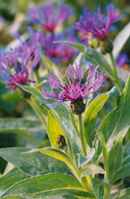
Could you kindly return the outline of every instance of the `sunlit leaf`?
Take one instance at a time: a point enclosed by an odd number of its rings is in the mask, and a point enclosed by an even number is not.
[[[110,137],[111,134],[113,134],[115,135],[122,131],[127,131],[130,126],[130,119],[129,121],[130,115],[130,108],[129,110],[130,102],[130,79],[129,77],[126,83],[123,91],[123,95],[120,97],[120,101],[117,107],[104,118],[98,130],[98,131],[102,132],[103,135],[106,140]]]
[[[27,153],[31,150],[23,147],[10,147],[8,148],[0,148],[0,157],[1,157],[7,161],[11,163],[17,168],[21,170],[25,173],[29,175],[37,175],[41,173],[44,173],[48,171],[48,162],[47,158],[43,157],[40,153],[36,152],[32,153]]]
[[[60,146],[59,147],[60,143],[59,144],[60,139],[59,141],[60,137],[61,137],[65,139],[65,134],[64,130],[61,125],[60,122],[57,117],[54,113],[54,112],[50,110],[48,113],[48,133],[49,139],[51,143],[52,147],[54,147],[59,148]]]
[[[87,193],[84,188],[82,188],[79,182],[72,176],[66,175],[67,174],[55,173],[51,173],[49,174],[43,175],[25,179],[20,182],[15,184],[14,186],[10,187],[10,189],[5,192],[3,196],[15,194],[20,196],[28,196],[32,198],[38,198],[36,199],[42,198],[45,196],[56,194],[57,196],[57,193],[61,195],[63,191],[63,193],[71,192],[77,195],[87,196],[91,198],[92,196],[92,194]]]
[[[94,130],[96,126],[96,118],[99,112],[100,112],[104,105],[107,101],[109,97],[109,94],[105,93],[107,94],[103,94],[98,96],[93,100],[92,101],[87,107],[85,113],[84,120],[85,132],[85,136],[88,143],[89,144],[91,145],[94,137]]]
[[[75,176],[79,181],[81,181],[80,176],[80,174],[78,170],[71,159],[70,158],[66,153],[58,149],[48,148],[40,148],[39,151],[43,154],[58,160],[64,162]]]
[[[120,168],[122,166],[123,154],[122,139],[121,141],[120,139],[116,141],[113,145],[110,151],[109,150],[108,159],[108,169],[109,167],[108,175],[110,180],[111,180],[117,171],[119,167]]]
[[[13,170],[9,172],[9,173],[1,177],[0,178],[0,196],[4,195],[5,192],[13,185],[24,179],[28,177],[28,175],[26,175],[18,170],[17,169],[13,169]]]

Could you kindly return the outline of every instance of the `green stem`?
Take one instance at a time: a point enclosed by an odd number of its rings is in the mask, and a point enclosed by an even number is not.
[[[71,115],[72,122],[78,136],[79,136],[79,132],[78,129],[74,116],[73,112],[71,112],[70,117]]]
[[[104,199],[110,199],[110,190],[111,192],[110,185],[108,175],[109,175],[108,160],[108,154],[107,147],[105,146],[103,146],[103,150],[104,164],[105,171],[104,180]]]
[[[86,148],[86,144],[84,136],[84,131],[82,119],[82,114],[80,114],[79,117],[79,125],[80,135],[82,150],[84,155],[88,154],[87,153]]]
[[[107,184],[105,184],[104,191],[104,199],[110,199],[110,186]]]

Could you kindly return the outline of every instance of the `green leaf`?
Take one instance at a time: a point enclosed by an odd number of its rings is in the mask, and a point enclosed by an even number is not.
[[[48,134],[50,142],[52,147],[57,148],[59,148],[58,138],[59,139],[62,135],[65,139],[65,134],[64,130],[61,125],[56,115],[55,113],[54,115],[54,111],[50,110],[48,113]]]
[[[72,176],[66,175],[67,174],[55,173],[51,173],[49,174],[38,176],[33,177],[23,180],[20,182],[11,187],[6,192],[3,196],[16,194],[17,195],[26,196],[30,196],[31,198],[35,198],[39,199],[40,198],[44,198],[45,196],[52,195],[59,193],[61,194],[62,192],[64,193],[71,192],[78,195],[82,195],[90,197],[92,197],[92,194],[87,193],[84,188],[82,188],[79,182]]]
[[[10,117],[11,118],[5,117],[7,118],[0,118],[0,129],[6,129],[4,130],[9,129],[31,129],[35,127],[39,127],[39,121],[35,118],[34,117],[24,118],[25,117],[20,118]]]
[[[122,165],[120,168],[119,167],[113,176],[112,176],[111,180],[113,183],[117,182],[117,181],[125,178],[130,176],[130,163],[128,164],[124,164],[126,165],[122,164]]]
[[[107,61],[103,55],[94,49],[88,49],[86,53],[85,54],[86,57],[88,61],[90,61],[95,65],[99,65],[104,72],[108,75],[109,75],[110,78],[113,78],[113,72],[111,66]]]
[[[85,121],[90,121],[94,119],[102,108],[103,108],[104,105],[107,101],[109,97],[110,96],[106,93],[107,94],[102,94],[98,96],[93,100],[91,102],[87,107],[85,113]]]
[[[130,197],[130,188],[125,188],[127,189],[120,190],[118,191],[117,195],[118,196],[114,198],[117,199],[129,199]]]
[[[96,118],[99,112],[100,112],[104,105],[107,101],[109,97],[109,94],[105,93],[107,94],[102,94],[98,96],[93,100],[92,101],[87,107],[85,113],[84,120],[85,132],[85,136],[87,141],[90,146],[92,145],[92,142],[94,138],[94,131],[96,127]]]
[[[118,139],[117,137],[116,144],[113,144],[113,146],[111,150],[112,150],[109,156],[110,156],[111,162],[111,166],[109,170],[110,170],[110,175],[111,179],[110,177],[112,183],[115,183],[120,180],[124,180],[128,177],[130,176],[130,162],[129,147],[129,143],[125,144],[126,145],[122,144],[123,141],[124,140],[119,137]],[[125,139],[127,139],[126,137]],[[110,165],[110,162],[109,163]]]
[[[112,112],[108,113],[108,114],[101,123],[100,127],[98,128],[98,132],[101,132],[106,141],[107,141],[111,134],[112,135],[116,135],[120,133],[118,132],[127,132],[130,126],[130,119],[129,121],[130,115],[130,83],[130,79],[129,77],[125,85],[122,96],[120,97],[120,101],[117,107]]]
[[[43,141],[45,138],[45,132],[43,132],[39,122],[36,118],[32,117],[28,117],[30,118],[0,118],[0,140],[2,140],[1,146],[2,147],[9,147],[10,145],[9,141],[9,137],[12,138],[11,141],[14,137],[15,142],[12,146],[24,146],[28,144],[39,147],[43,145]],[[3,141],[2,138],[5,138]]]
[[[110,180],[114,178],[113,177],[119,168],[122,166],[123,154],[122,139],[120,139],[116,141],[113,145],[110,151],[109,150],[108,159],[108,166],[109,170],[108,172],[109,180],[112,181]],[[115,178],[114,179],[115,181]]]
[[[46,100],[42,97],[41,92],[39,89],[39,88],[31,86],[26,86],[28,85],[24,86],[20,86],[24,91],[32,95],[32,98],[31,99],[36,100],[34,101],[38,102],[39,108],[42,104],[42,109],[46,115],[46,113],[47,113],[49,101]],[[27,100],[28,102],[29,100],[30,99]]]
[[[117,58],[122,49],[127,41],[130,35],[130,23],[128,23],[123,29],[122,31],[121,29],[121,31],[116,37],[113,43],[113,54],[114,58]]]
[[[0,178],[0,197],[11,187],[15,184],[24,179],[28,177],[28,176],[16,169],[11,170],[9,173],[8,173],[5,175],[1,177]]]
[[[122,89],[121,83],[117,74],[117,72],[115,66],[109,64],[106,58],[99,52],[94,49],[88,49],[86,53],[85,54],[86,57],[88,61],[92,62],[96,67],[97,65],[101,68],[104,73],[106,73],[115,84],[115,85],[118,89],[120,93]]]
[[[64,152],[58,149],[54,149],[49,147],[45,148],[42,148],[38,149],[41,153],[48,156],[58,160],[64,162],[74,175],[80,182],[81,180],[79,170],[78,170],[69,156]]]
[[[21,170],[25,173],[29,175],[38,175],[42,173],[48,172],[48,162],[47,158],[44,157],[39,153],[38,152],[30,153],[30,149],[22,147],[11,147],[9,148],[0,148],[0,157],[1,157],[7,161],[11,163],[17,168]]]
[[[75,127],[74,122],[76,122],[72,120],[72,116],[69,110],[68,111],[68,107],[63,104],[59,104],[53,109],[57,115],[58,118],[65,132],[67,140],[67,144],[69,144],[71,148],[72,156],[75,158],[73,159],[77,158],[73,156],[76,156],[76,152],[77,154],[80,150],[80,146],[81,147],[79,143],[80,143],[77,130]]]
[[[5,199],[29,199],[27,197],[25,198],[26,197],[23,198],[22,196],[10,195],[11,196],[4,197],[4,198]],[[2,199],[3,197],[1,198],[0,196],[0,199]]]
[[[85,52],[86,50],[86,46],[80,43],[76,42],[62,41],[56,41],[53,43],[60,43],[64,44],[69,45],[78,50],[81,52]]]
[[[70,142],[70,143],[72,150],[79,150],[79,144],[78,140],[76,136],[77,133],[75,128],[74,127],[71,119],[71,115],[67,108],[67,107],[62,104],[57,104],[53,101],[43,99],[41,95],[37,89],[29,87],[30,88],[26,87],[24,88],[29,92],[31,92],[33,96],[28,102],[31,106],[38,116],[42,124],[43,128],[43,130],[45,130],[47,131],[46,127],[47,125],[46,116],[47,116],[50,109],[55,111],[55,112],[57,115],[57,119],[58,119],[66,134],[68,140],[69,138]],[[36,91],[36,95],[35,94],[35,89]],[[34,93],[33,91],[34,89]],[[38,96],[36,97],[34,96]]]
[[[35,97],[32,96],[28,101],[28,102],[38,117],[41,122],[43,130],[44,132],[46,129],[47,124],[46,121],[46,117],[48,109],[47,107],[46,109],[46,105],[44,106],[43,104],[42,106],[38,103],[40,102],[36,100]]]

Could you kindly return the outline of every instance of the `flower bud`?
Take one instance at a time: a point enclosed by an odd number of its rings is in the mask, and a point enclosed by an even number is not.
[[[71,102],[71,108],[73,112],[74,113],[78,115],[83,113],[85,110],[85,105],[82,99],[78,99],[80,100],[77,100],[73,102]]]

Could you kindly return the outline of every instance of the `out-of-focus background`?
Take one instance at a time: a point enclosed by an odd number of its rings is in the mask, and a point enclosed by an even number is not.
[[[0,0],[0,47],[3,47],[8,44],[13,40],[14,40],[13,34],[19,29],[20,33],[24,33],[26,31],[27,25],[25,22],[26,15],[29,8],[34,5],[50,3],[53,2],[58,4],[65,3],[69,4],[73,8],[74,12],[74,16],[75,20],[82,14],[83,8],[88,8],[93,10],[98,7],[102,8],[102,9],[109,4],[114,4],[120,10],[122,15],[122,19],[120,23],[117,25],[119,26],[117,31],[119,31],[130,19],[130,1],[128,0],[75,0],[47,0]],[[129,53],[129,42],[126,48]]]
[[[79,17],[82,13],[84,7],[88,8],[93,10],[99,6],[103,9],[106,6],[110,3],[113,3],[120,11],[122,16],[122,20],[117,24],[117,28],[113,31],[113,35],[120,31],[130,20],[130,0],[64,0],[66,1],[58,0],[16,0],[0,0],[0,51],[3,51],[3,48],[7,48],[10,43],[15,42],[17,33],[21,35],[26,34],[28,27],[26,20],[27,12],[30,7],[35,4],[48,3],[54,2],[59,3],[66,3],[73,7],[74,13],[74,17],[73,21],[75,22]],[[37,136],[39,140],[45,136],[41,132],[39,127],[39,123],[35,116],[24,101],[23,97],[19,91],[12,92],[6,88],[6,86],[0,81],[0,147],[22,146],[25,145],[27,138],[23,132],[19,133],[18,129],[23,127],[29,129],[33,133],[37,132],[36,136]],[[6,165],[6,161],[0,158],[0,173],[3,173]],[[125,46],[124,50],[127,54],[130,60],[130,39]],[[128,71],[130,67],[128,60]],[[7,129],[11,127],[12,131]],[[31,145],[33,143],[33,139],[32,141]],[[46,134],[45,137],[46,139]]]

